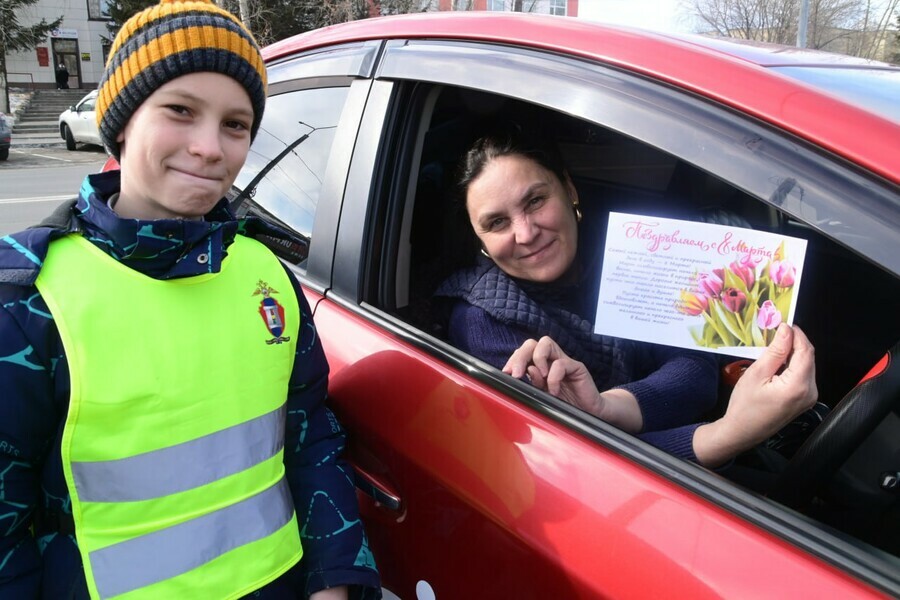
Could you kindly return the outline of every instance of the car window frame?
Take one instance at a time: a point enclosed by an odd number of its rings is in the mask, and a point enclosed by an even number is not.
[[[892,250],[845,233],[834,223],[842,213],[842,205],[810,206],[809,190],[820,190],[815,198],[832,198],[841,193],[846,203],[860,200],[849,190],[868,189],[869,213],[864,224],[853,227],[875,240],[889,239],[890,232],[900,229],[900,223],[891,223],[886,219],[896,215],[900,187],[804,140],[706,98],[616,67],[545,52],[485,43],[424,40],[388,43],[377,71],[376,78],[421,81],[463,87],[514,97],[597,123],[673,155],[711,173],[801,221],[809,221],[803,212],[812,209],[829,213],[829,219],[817,224],[816,230],[869,259],[876,256],[878,266],[900,277],[900,245]],[[787,169],[807,175],[788,190],[781,184],[789,177],[772,176]],[[581,99],[587,94],[602,95],[606,102],[581,107]],[[745,168],[750,159],[766,161],[755,171]],[[875,214],[880,204],[892,205],[893,210]],[[508,75],[528,71],[528,79]],[[566,80],[569,93],[561,93],[561,82]],[[698,126],[705,129],[704,139],[698,139]],[[582,95],[570,93],[573,88],[584,90]],[[715,143],[728,138],[732,143]],[[843,210],[844,215],[860,212]],[[640,118],[632,118],[638,109]],[[833,167],[842,166],[841,173]]]
[[[896,195],[897,186],[795,136],[694,94],[616,67],[547,52],[481,43],[440,40],[394,40],[387,42],[376,68],[346,185],[335,251],[332,285],[327,298],[456,369],[631,460],[873,586],[890,592],[900,586],[894,557],[884,557],[854,543],[854,539],[773,502],[732,485],[707,470],[668,455],[525,384],[504,376],[485,363],[406,323],[378,306],[379,282],[370,281],[384,259],[376,250],[387,225],[375,231],[368,219],[387,202],[399,211],[413,199],[408,175],[416,169],[398,159],[397,141],[405,132],[404,113],[395,105],[405,85],[420,83],[461,87],[507,95],[585,119],[571,93],[572,85],[604,86],[617,119],[609,120],[610,104],[587,119],[641,140],[683,159],[694,148],[703,148],[702,160],[690,161],[787,213],[802,219],[805,199],[770,182],[761,188],[747,175],[733,179],[729,169],[713,168],[724,160],[717,146],[708,147],[681,121],[686,116],[705,125],[708,136],[725,131],[731,143],[731,161],[754,161],[760,171],[800,170],[832,198],[841,190],[873,190],[876,197]],[[826,226],[817,230],[830,239],[842,239]],[[520,74],[526,70],[536,77],[524,82]],[[642,119],[625,119],[639,112]],[[829,169],[838,166],[839,176]]]
[[[345,179],[353,153],[356,137],[371,84],[370,76],[381,45],[378,41],[346,44],[297,54],[267,64],[268,97],[304,90],[331,87],[348,87],[348,92],[330,151],[313,222],[309,253],[305,269],[290,263],[286,263],[304,285],[320,294],[324,294],[331,285],[337,230],[341,213]]]

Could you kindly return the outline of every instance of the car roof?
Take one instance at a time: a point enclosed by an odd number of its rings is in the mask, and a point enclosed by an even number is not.
[[[900,153],[896,153],[896,140],[900,138],[900,123],[828,92],[767,68],[774,66],[815,66],[892,69],[890,65],[822,52],[688,34],[669,34],[564,17],[531,14],[451,11],[371,18],[325,27],[281,41],[262,49],[267,62],[325,46],[379,39],[437,39],[478,41],[547,50],[589,59],[645,75],[697,93],[778,126],[865,167],[895,183],[900,183]]]
[[[669,33],[664,36],[694,44],[766,67],[783,66],[809,66],[875,68],[900,69],[888,63],[852,56],[817,50],[751,40],[704,35]]]

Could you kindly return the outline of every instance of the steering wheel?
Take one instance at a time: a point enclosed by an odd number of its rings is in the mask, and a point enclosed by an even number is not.
[[[812,498],[816,491],[831,479],[853,452],[875,429],[892,410],[900,407],[900,342],[897,342],[854,388],[849,391],[797,451],[776,481],[768,497],[794,508],[803,508]]]

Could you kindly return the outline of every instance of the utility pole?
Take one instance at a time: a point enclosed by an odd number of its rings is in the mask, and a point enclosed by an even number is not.
[[[807,32],[809,16],[809,0],[801,0],[798,28],[797,43],[797,47],[804,48],[807,46]]]

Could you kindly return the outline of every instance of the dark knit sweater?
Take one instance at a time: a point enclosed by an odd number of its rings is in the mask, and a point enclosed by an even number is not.
[[[527,340],[548,335],[556,341],[569,356],[585,363],[600,391],[619,387],[635,395],[641,410],[644,424],[640,437],[651,444],[681,458],[696,461],[692,445],[693,432],[700,424],[697,420],[715,404],[718,383],[715,359],[710,355],[593,334],[593,320],[582,318],[582,314],[592,314],[591,304],[597,298],[593,279],[569,286],[535,284],[510,278],[491,261],[481,260],[477,266],[457,272],[441,285],[434,296],[449,301],[447,325],[449,341],[455,346],[498,368],[502,368],[512,353]]]

